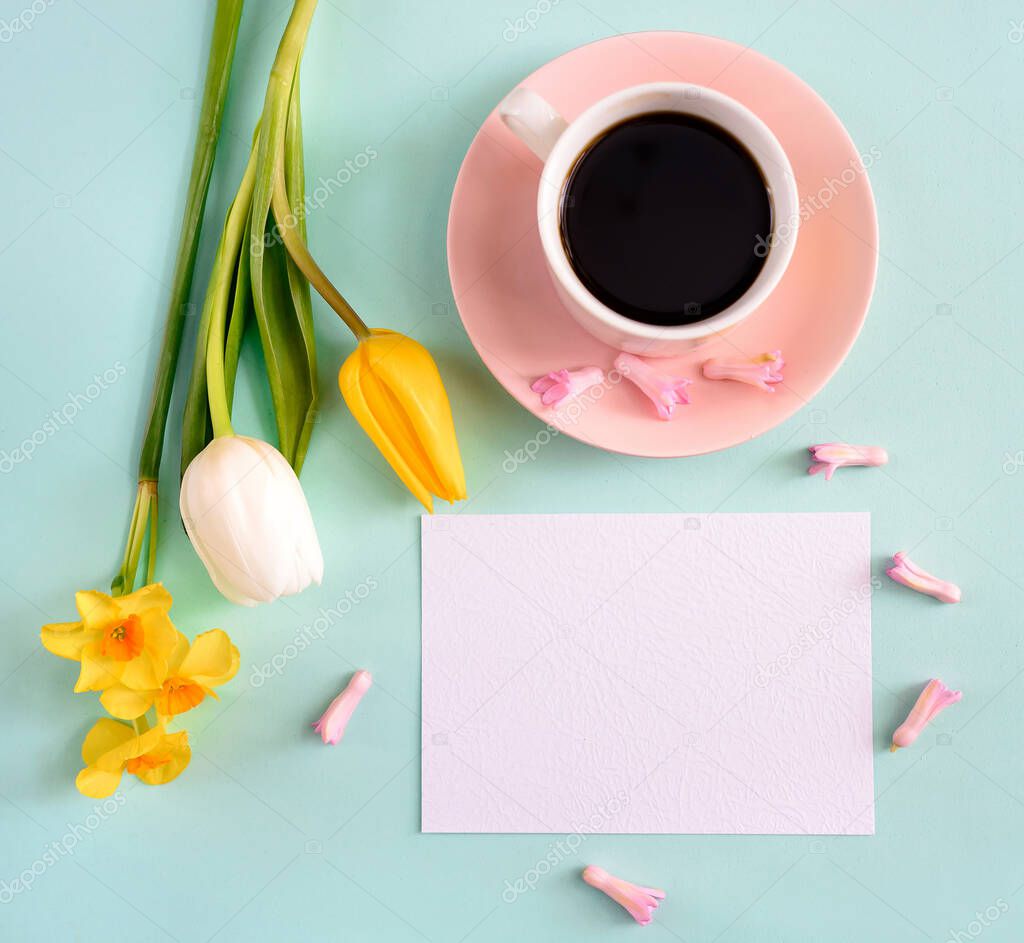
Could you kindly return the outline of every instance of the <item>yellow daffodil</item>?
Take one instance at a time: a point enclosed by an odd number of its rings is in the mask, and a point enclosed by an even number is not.
[[[393,331],[375,329],[360,340],[356,349],[346,360],[339,373],[340,390],[353,415],[407,487],[429,511],[433,510],[432,495],[450,502],[466,498],[465,478],[449,402],[437,367],[429,352],[415,340]]]
[[[86,591],[76,593],[75,602],[81,618],[80,622],[45,625],[41,631],[42,644],[52,653],[82,663],[74,692],[103,691],[114,686],[139,691],[159,689],[167,675],[168,660],[176,644],[178,634],[168,615],[173,597],[158,582],[122,597],[112,597],[100,592]]]
[[[132,773],[148,785],[159,785],[172,781],[188,766],[191,756],[187,732],[167,733],[162,724],[138,734],[133,727],[105,717],[98,721],[87,734],[82,746],[82,757],[86,767],[76,777],[76,786],[81,793],[95,799],[105,798],[115,793],[124,772]]]
[[[191,709],[203,701],[206,696],[218,697],[213,689],[232,679],[239,669],[240,653],[223,630],[215,629],[198,635],[191,645],[183,635],[179,635],[179,644],[171,655],[168,676],[154,699],[158,715],[162,717],[172,717]]]
[[[111,584],[112,597],[100,592],[80,592],[74,597],[80,618],[75,622],[45,625],[41,630],[41,642],[49,652],[80,663],[75,691],[123,691],[161,691],[180,638],[169,617],[172,596],[155,580],[158,547],[159,473],[182,336],[185,325],[196,254],[234,56],[243,0],[216,0],[201,110],[186,203],[176,254],[177,261],[168,296],[162,342],[152,380],[150,406],[138,458],[136,491],[120,566]],[[172,734],[140,713],[131,725],[108,719],[99,720],[88,733],[80,749],[85,765],[76,779],[78,790],[89,797],[104,798],[115,792],[125,770],[152,785],[174,780],[188,765],[191,755],[186,732]],[[133,593],[141,568],[146,586]],[[187,657],[187,651],[174,667],[179,672]],[[199,334],[205,337],[205,318]],[[186,435],[182,448],[191,447]]]
[[[158,688],[142,691],[138,691],[119,685],[104,689],[100,699],[105,709],[114,716],[123,719],[135,719],[154,706],[160,718],[169,718],[185,712],[200,704],[207,696],[218,697],[212,689],[229,681],[237,672],[240,661],[239,653],[224,630],[216,629],[202,633],[190,644],[186,636],[178,631],[176,644],[168,659],[166,676]]]

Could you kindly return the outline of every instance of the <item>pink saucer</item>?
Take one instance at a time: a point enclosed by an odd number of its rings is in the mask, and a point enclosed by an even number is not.
[[[634,84],[659,81],[685,81],[715,88],[747,106],[767,123],[787,152],[798,181],[802,215],[794,256],[778,288],[761,308],[728,335],[686,355],[654,361],[661,369],[692,378],[691,405],[678,407],[673,421],[658,420],[651,403],[628,380],[604,388],[600,395],[557,411],[544,407],[529,385],[539,376],[555,369],[597,365],[609,371],[617,351],[588,335],[563,308],[551,286],[534,217],[540,164],[492,112],[471,144],[456,182],[449,218],[448,259],[455,300],[470,340],[493,375],[525,408],[563,433],[600,448],[639,456],[678,457],[724,449],[753,438],[779,424],[808,402],[838,369],[861,329],[873,290],[877,264],[877,221],[872,193],[857,150],[838,118],[810,87],[779,64],[750,49],[717,38],[680,32],[650,32],[613,37],[576,49],[544,65],[521,83],[539,92],[569,120],[599,98]],[[706,358],[751,356],[781,348],[786,362],[785,381],[769,394],[735,382],[704,380],[699,369]]]

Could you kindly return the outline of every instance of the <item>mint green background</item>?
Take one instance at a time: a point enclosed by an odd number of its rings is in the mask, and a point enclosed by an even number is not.
[[[309,189],[370,146],[379,156],[310,216],[310,239],[323,264],[370,321],[412,333],[435,351],[454,404],[475,512],[872,510],[876,573],[898,548],[964,585],[964,604],[945,607],[884,581],[874,598],[877,835],[871,838],[594,836],[512,904],[501,892],[548,854],[555,836],[427,836],[419,834],[419,511],[343,408],[333,380],[351,341],[322,303],[316,302],[323,409],[303,477],[328,562],[324,586],[255,611],[232,608],[215,594],[176,521],[174,486],[165,487],[160,575],[176,595],[174,618],[189,634],[222,624],[242,648],[243,669],[221,698],[187,718],[195,749],[190,770],[170,787],[151,789],[126,776],[115,813],[89,823],[94,804],[73,790],[80,741],[99,710],[93,697],[71,695],[74,666],[40,651],[38,625],[71,618],[73,589],[106,586],[117,564],[186,179],[213,5],[112,0],[51,0],[28,28],[0,43],[0,490],[4,514],[0,574],[0,894],[74,825],[79,843],[0,908],[0,940],[565,940],[808,941],[1018,940],[1024,935],[1020,610],[1024,588],[1021,282],[1024,232],[1024,31],[1020,4],[630,0],[387,2],[324,0],[315,20],[303,74]],[[505,91],[550,57],[617,31],[678,28],[725,36],[778,59],[814,86],[836,110],[863,152],[877,145],[882,155],[871,170],[883,234],[878,283],[867,327],[844,367],[817,400],[775,431],[723,454],[676,461],[622,459],[559,436],[511,475],[501,462],[541,429],[485,372],[461,330],[446,276],[444,234],[451,185],[476,127]],[[245,17],[199,267],[202,283],[227,201],[234,189],[288,3],[250,0]],[[577,877],[588,862],[668,889],[668,900],[643,932]],[[885,740],[930,675],[963,689],[965,697],[909,750],[890,757]],[[355,667],[371,668],[377,681],[339,748],[325,749],[306,728]],[[807,444],[834,439],[886,445],[893,457],[886,470],[840,472],[831,484],[804,476]],[[380,586],[260,687],[249,680],[306,625],[369,579]],[[267,395],[249,371],[238,392],[237,428],[272,438]],[[71,423],[44,437],[29,461],[8,465],[8,456],[76,393],[87,397]],[[22,15],[28,0],[0,0],[5,24]],[[520,36],[508,27],[530,10],[547,10]],[[93,398],[88,386],[108,368],[121,375]],[[178,458],[173,444],[164,466],[173,483]]]

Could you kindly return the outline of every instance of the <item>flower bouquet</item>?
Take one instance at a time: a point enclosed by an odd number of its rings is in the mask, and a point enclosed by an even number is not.
[[[205,294],[182,421],[180,511],[186,533],[216,588],[233,603],[251,607],[299,592],[323,578],[324,564],[312,514],[298,477],[308,449],[318,403],[312,285],[355,336],[356,348],[339,369],[339,388],[351,412],[413,495],[431,512],[434,496],[456,502],[467,493],[449,402],[434,359],[417,341],[387,329],[370,329],[316,263],[306,243],[304,166],[299,91],[300,62],[317,0],[295,0],[273,64],[245,171],[226,216]],[[205,631],[191,640],[170,621],[171,594],[156,579],[159,472],[177,362],[183,336],[200,233],[242,11],[242,0],[218,0],[196,145],[164,336],[140,458],[137,488],[123,557],[109,594],[90,590],[76,593],[77,621],[43,626],[42,643],[51,653],[80,663],[75,692],[96,692],[108,716],[96,722],[85,738],[76,786],[85,796],[111,796],[126,771],[151,786],[171,781],[185,769],[191,757],[187,731],[169,728],[238,673],[240,653],[223,629]],[[256,321],[277,431],[277,445],[234,432],[232,402],[243,336],[250,321]],[[146,586],[134,589],[142,565]]]

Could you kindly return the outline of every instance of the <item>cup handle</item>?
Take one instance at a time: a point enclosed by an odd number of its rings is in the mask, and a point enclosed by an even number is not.
[[[524,87],[517,87],[504,98],[499,107],[499,115],[504,123],[542,162],[546,161],[557,140],[567,127],[567,122],[545,99],[535,92]]]

